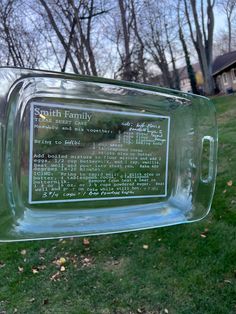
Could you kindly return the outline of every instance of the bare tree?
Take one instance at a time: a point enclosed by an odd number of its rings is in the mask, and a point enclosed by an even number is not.
[[[53,9],[53,8],[49,6],[48,2],[44,0],[39,0],[41,4],[45,10],[46,13],[51,27],[52,27],[56,34],[60,42],[64,49],[66,54],[66,58],[69,58],[70,61],[74,72],[78,74],[78,70],[75,62],[71,52],[70,47],[66,41],[66,37],[61,29],[60,25],[57,23],[56,19],[53,14],[53,11],[55,10],[56,12],[56,8]],[[56,2],[53,4],[56,6]]]
[[[177,11],[178,29],[180,42],[181,42],[185,60],[187,69],[188,75],[190,81],[191,87],[193,93],[198,94],[197,84],[195,75],[193,67],[191,63],[189,50],[186,42],[185,37],[184,30],[185,16],[181,16],[181,9],[180,4],[181,0],[179,0],[178,2],[177,9],[176,7]]]
[[[166,23],[165,26],[166,39],[167,45],[169,49],[170,56],[172,67],[172,74],[173,86],[174,88],[179,90],[180,88],[180,81],[179,74],[178,70],[176,66],[176,62],[173,50],[173,44],[171,40],[170,41],[169,31],[169,27],[171,30],[173,29],[171,25],[171,27],[168,26],[170,25]]]
[[[141,17],[142,1],[138,0],[117,0],[114,4],[114,6],[111,11],[107,20],[107,24],[104,28],[104,32],[106,37],[115,48],[116,50],[116,59],[118,56],[118,67],[115,73],[115,78],[121,78],[125,80],[146,82],[147,77],[145,47],[144,41],[142,35],[140,17]]]
[[[131,38],[131,25],[133,17],[134,16],[130,16],[130,10],[128,10],[128,5],[125,0],[118,0],[120,12],[122,26],[122,30],[124,46],[124,52],[122,60],[123,71],[122,75],[124,79],[129,81],[133,79],[133,76],[131,68],[131,58],[132,50],[130,46]]]
[[[139,19],[140,1],[130,0],[118,0],[119,14],[120,20],[117,24],[116,32],[118,51],[121,61],[120,69],[121,77],[126,80],[133,80],[146,82],[146,68],[145,59],[144,42],[141,35],[139,27],[140,27]]]
[[[162,85],[168,87],[175,88],[179,89],[179,77],[177,68],[176,63],[176,52],[178,52],[177,46],[178,44],[176,40],[177,36],[177,30],[175,22],[173,20],[171,10],[173,11],[170,1],[157,1],[152,0],[144,2],[143,11],[143,36],[145,39],[145,45],[147,53],[151,56],[151,60],[157,65],[161,72],[162,80]]]
[[[229,53],[232,49],[232,24],[236,16],[236,0],[218,0],[218,4],[217,2],[218,7],[221,11],[221,12],[223,11],[226,17],[227,22],[228,34],[228,51]]]
[[[188,0],[184,0],[185,12],[192,40],[197,53],[200,65],[203,75],[204,79],[204,83],[205,93],[209,95],[214,94],[214,81],[212,75],[213,47],[214,18],[214,12],[215,0],[208,0],[205,2],[202,0],[199,1],[195,0],[190,0],[190,4],[186,1]]]
[[[98,0],[83,0],[76,2],[73,0],[53,0],[49,2],[45,0],[38,0],[45,11],[40,13],[42,17],[47,16],[48,22],[52,29],[55,33],[60,43],[64,50],[65,57],[61,71],[65,71],[68,62],[69,60],[73,70],[76,73],[92,75],[98,75],[92,38],[93,28],[93,19],[109,11],[104,8],[103,2]]]
[[[0,49],[3,54],[1,58],[4,65],[12,65],[20,67],[36,67],[39,65],[40,53],[38,45],[40,42],[40,35],[36,33],[35,28],[27,22],[27,17],[24,13],[23,9],[19,0],[2,0],[0,3],[0,47],[3,49]]]
[[[180,89],[180,82],[178,66],[178,59],[184,56],[186,63],[193,91],[196,92],[196,81],[190,58],[191,47],[194,46],[199,60],[205,83],[205,92],[209,94],[213,93],[214,87],[212,76],[212,60],[215,1],[218,1],[218,6],[224,8],[229,28],[229,37],[228,50],[232,50],[233,44],[232,40],[233,36],[232,27],[235,13],[236,0],[177,0],[182,11],[176,10],[176,0],[116,0],[112,2],[104,0],[26,0],[0,0],[0,64],[27,67],[59,68],[62,72],[67,71],[89,75],[108,75],[128,80],[146,82],[151,71],[157,67],[161,70],[162,85],[173,88]],[[192,44],[187,41],[190,37]]]
[[[225,28],[221,28],[215,35],[214,40],[214,48],[213,53],[214,57],[216,57],[220,55],[225,54],[229,52],[229,41],[228,32]],[[234,34],[234,32],[232,32],[231,51],[235,50],[236,48],[236,42]]]
[[[136,64],[138,69],[138,72],[141,72],[141,79],[145,84],[147,77],[146,65],[145,58],[145,49],[144,38],[143,40],[140,28],[141,30],[141,23],[139,19],[140,13],[143,7],[141,2],[141,6],[133,0],[131,0],[131,10],[133,18],[133,23],[132,25],[135,36],[135,40],[136,39],[138,44],[137,55],[137,60]],[[138,8],[139,5],[139,10]]]

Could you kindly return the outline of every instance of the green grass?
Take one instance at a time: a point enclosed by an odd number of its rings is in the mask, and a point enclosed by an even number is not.
[[[226,96],[213,99],[217,107],[219,126],[219,164],[216,190],[211,212],[208,217],[199,223],[117,235],[95,237],[91,237],[89,246],[84,245],[82,239],[77,239],[60,241],[56,240],[9,244],[0,244],[0,313],[120,313],[167,313],[205,314],[236,313],[236,144],[236,96]],[[60,272],[59,266],[52,262],[61,257],[66,257],[65,272]],[[54,280],[49,279],[59,271]],[[232,179],[232,187],[228,185]],[[142,245],[148,245],[145,250]],[[40,251],[44,247],[45,252]]]

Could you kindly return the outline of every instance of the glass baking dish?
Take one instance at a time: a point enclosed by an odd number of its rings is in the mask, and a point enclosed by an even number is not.
[[[52,72],[12,68],[0,68],[0,162],[1,166],[0,179],[0,241],[12,241],[66,237],[113,233],[145,229],[197,221],[206,216],[210,209],[215,186],[217,142],[217,129],[214,104],[205,97],[147,85],[99,78]]]

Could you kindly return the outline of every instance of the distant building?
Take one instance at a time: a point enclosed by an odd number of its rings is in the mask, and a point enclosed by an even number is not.
[[[234,91],[236,91],[236,51],[233,51],[217,57],[216,58],[213,63],[213,75],[215,82],[217,90],[222,93],[230,93]]]
[[[191,84],[188,73],[187,69],[187,65],[183,67],[178,69],[179,73],[180,81],[180,87],[181,91],[186,92],[192,92]],[[203,90],[203,78],[199,63],[195,63],[197,64],[192,64],[193,69],[195,73],[196,83],[197,83],[197,87],[199,90]]]
[[[184,67],[178,68],[179,77],[180,81],[180,90],[184,92],[192,92],[191,84],[188,73],[187,68],[187,66],[182,66]],[[204,89],[203,86],[204,85],[203,78],[199,63],[195,63],[197,64],[192,64],[192,65],[195,75],[197,86],[197,87],[199,90],[199,92],[203,92]],[[165,87],[161,73],[160,75],[154,76],[149,78],[148,83],[153,85],[157,85],[156,84],[160,86]],[[173,73],[174,72],[170,71],[170,75],[173,75]]]

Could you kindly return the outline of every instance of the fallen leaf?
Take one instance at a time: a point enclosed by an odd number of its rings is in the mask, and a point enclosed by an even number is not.
[[[206,228],[205,227],[204,232],[201,233],[201,237],[204,238],[208,237],[207,236],[207,232],[208,234],[209,230],[210,229]]]
[[[86,257],[81,260],[82,264],[83,267],[87,267],[91,265],[92,263],[92,259],[88,257]]]
[[[59,261],[60,265],[61,265],[65,264],[66,260],[64,257],[60,257]]]
[[[88,238],[84,238],[83,240],[83,244],[86,246],[89,246],[90,242]]]
[[[63,266],[61,266],[60,271],[63,272],[67,269]]]
[[[147,244],[144,244],[143,247],[143,249],[147,250],[149,247]]]
[[[225,283],[227,283],[231,284],[232,282],[229,280],[224,280]]]
[[[50,279],[52,281],[56,281],[61,279],[59,279],[60,275],[60,272],[57,272],[51,276]]]
[[[5,267],[6,264],[1,261],[0,262],[0,269],[4,267]]]
[[[35,298],[32,298],[28,301],[32,303],[35,301]]]
[[[21,251],[21,255],[26,255],[27,251],[24,249],[22,250]]]
[[[44,248],[40,248],[39,252],[40,254],[44,254],[46,251],[46,249]]]
[[[66,240],[62,238],[60,240],[59,238],[59,242],[62,244],[65,244],[66,242]]]
[[[70,257],[70,261],[71,260],[73,264],[77,264],[78,260],[77,255],[73,255],[75,256]]]
[[[46,265],[40,265],[36,268],[39,270],[43,270],[46,269]]]
[[[58,266],[61,266],[65,264],[66,263],[66,259],[64,257],[60,257],[60,258],[53,261],[53,265],[54,264]]]
[[[37,274],[39,272],[38,268],[32,268],[32,270],[33,274]]]
[[[17,313],[18,311],[16,307],[13,312],[13,314]]]
[[[233,185],[233,181],[231,180],[230,180],[227,182],[227,186],[231,187]]]
[[[19,272],[23,272],[24,270],[24,268],[20,266],[18,266],[18,270]]]
[[[223,190],[224,195],[227,191],[228,190]]]
[[[164,313],[168,314],[169,313],[168,309],[165,308],[164,311]]]

